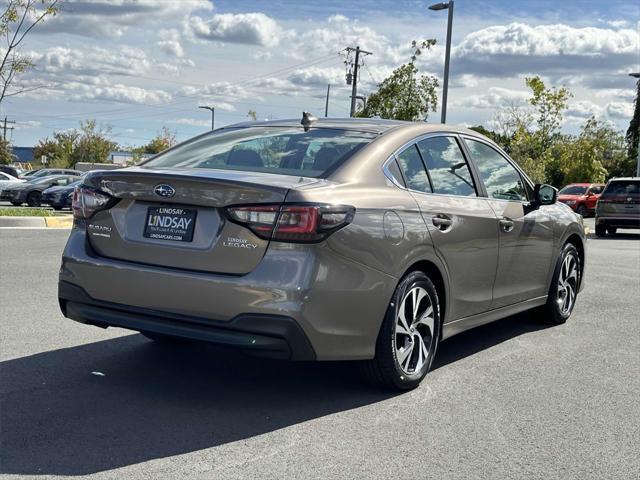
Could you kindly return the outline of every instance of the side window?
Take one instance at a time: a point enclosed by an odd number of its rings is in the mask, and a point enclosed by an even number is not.
[[[597,194],[601,194],[603,189],[603,186],[599,185],[595,185],[590,188],[590,193]]]
[[[476,196],[476,192],[472,177],[468,166],[457,142],[454,137],[432,137],[418,142],[418,147],[429,173],[433,189],[433,193],[463,196]]]
[[[475,163],[486,188],[489,197],[491,198],[515,201],[528,201],[527,190],[524,182],[519,172],[497,151],[493,148],[481,142],[470,139],[464,139],[467,145],[472,159]]]
[[[421,158],[416,146],[412,145],[404,150],[396,156],[398,164],[404,178],[406,187],[417,191],[431,193],[430,183]]]

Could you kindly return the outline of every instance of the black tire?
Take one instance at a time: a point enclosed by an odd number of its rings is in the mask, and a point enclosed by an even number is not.
[[[595,233],[597,237],[605,237],[606,235],[606,227],[603,225],[596,225],[595,229]]]
[[[427,374],[432,364],[439,342],[441,325],[439,300],[435,286],[425,273],[418,271],[414,271],[405,276],[400,282],[393,295],[377,338],[375,358],[363,363],[365,374],[371,382],[381,387],[399,390],[409,390],[417,387]],[[425,346],[429,344],[426,359],[422,354],[420,339],[410,335],[405,335],[397,332],[396,322],[403,299],[416,288],[423,289],[427,294],[418,302],[418,307],[425,307],[425,314],[428,306],[426,295],[433,310],[433,327],[430,332],[426,325],[416,325],[415,329],[421,337]],[[407,344],[411,345],[411,352],[407,357],[410,365],[415,355],[415,360],[414,372],[407,373],[399,363],[396,345],[399,338]],[[416,370],[419,361],[418,356],[423,359],[422,367]],[[418,344],[418,350],[412,350]],[[411,305],[404,304],[405,309]],[[411,329],[415,328],[412,323]]]
[[[582,217],[586,217],[588,213],[588,211],[585,205],[583,204],[582,204],[578,206],[576,210],[576,213],[580,214]]]
[[[14,206],[21,206],[22,204],[22,202],[13,202],[12,200],[11,204]]]
[[[59,206],[53,206],[53,209],[57,211],[59,211],[63,209],[63,207]]]
[[[564,245],[557,260],[551,285],[549,291],[546,305],[541,309],[544,322],[555,325],[563,324],[570,317],[576,302],[581,281],[581,263],[579,254],[575,246],[571,242]],[[567,312],[563,307],[564,305],[560,291],[560,279],[563,274],[563,267],[569,256],[575,262],[576,276],[575,281],[569,281],[570,287],[573,291],[573,300]]]
[[[617,232],[617,227],[607,227],[606,230],[609,235],[615,235]]]
[[[26,199],[27,203],[30,207],[39,207],[41,204],[41,193],[36,191],[34,191],[29,194]]]

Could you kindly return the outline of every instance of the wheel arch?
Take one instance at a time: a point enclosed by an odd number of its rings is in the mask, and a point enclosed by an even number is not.
[[[449,297],[448,290],[448,284],[447,279],[441,270],[434,262],[425,259],[417,261],[407,268],[401,278],[414,271],[421,271],[427,275],[434,284],[438,295],[440,311],[440,317],[441,325],[445,323],[446,316],[448,312],[448,301]],[[442,328],[440,328],[440,336],[442,336]]]
[[[570,233],[562,244],[563,248],[567,244],[571,244],[575,247],[578,252],[580,263],[580,284],[582,285],[583,280],[583,276],[585,265],[585,246],[582,238],[576,233]]]

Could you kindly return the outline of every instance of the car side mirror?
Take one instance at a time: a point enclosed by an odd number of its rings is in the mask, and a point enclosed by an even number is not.
[[[537,206],[546,205],[551,205],[557,202],[557,189],[550,185],[546,184],[536,184],[534,188],[534,202]]]

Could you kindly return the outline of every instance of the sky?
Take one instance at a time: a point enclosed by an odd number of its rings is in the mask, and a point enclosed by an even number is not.
[[[80,120],[95,119],[101,127],[110,128],[113,140],[126,147],[145,144],[166,126],[182,141],[210,129],[211,115],[199,105],[215,105],[216,127],[248,120],[247,111],[256,110],[258,119],[299,118],[304,110],[323,116],[327,84],[331,84],[329,117],[348,117],[350,88],[345,83],[344,47],[357,45],[373,54],[364,58],[358,94],[368,95],[396,67],[409,60],[411,40],[436,39],[436,45],[418,59],[419,72],[442,78],[447,12],[427,9],[434,0],[321,0],[310,2],[295,0],[67,0],[56,17],[37,27],[21,47],[35,63],[35,68],[21,78],[21,85],[31,90],[3,101],[0,115],[16,122],[11,139],[15,146],[31,146],[54,132],[78,127]],[[498,108],[524,104],[529,96],[523,79],[538,74],[551,86],[567,86],[573,93],[562,129],[573,134],[591,114],[626,131],[633,109],[635,82],[627,73],[640,71],[640,1],[455,0],[447,123],[492,126]],[[439,122],[440,112],[429,114],[428,122]]]

